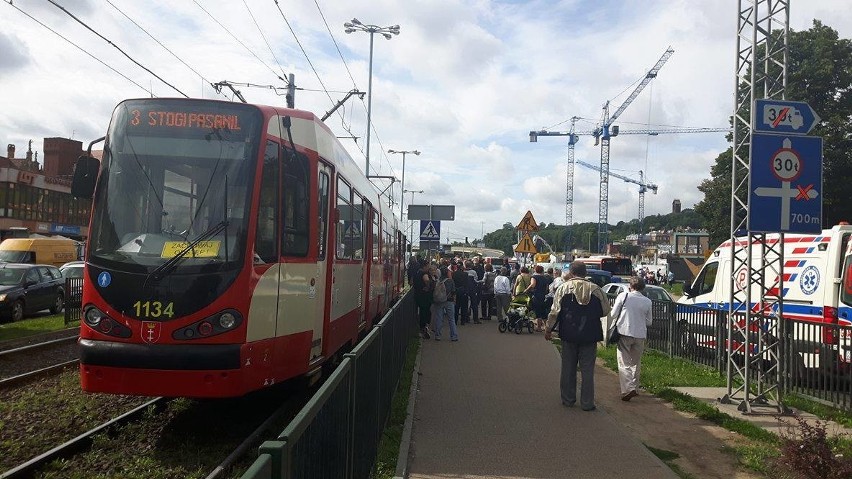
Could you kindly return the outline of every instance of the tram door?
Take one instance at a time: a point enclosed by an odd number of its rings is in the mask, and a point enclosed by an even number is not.
[[[331,275],[332,262],[330,256],[335,253],[329,250],[329,245],[334,243],[329,239],[331,178],[333,178],[333,169],[323,162],[318,162],[317,185],[317,229],[318,233],[317,244],[317,257],[315,278],[310,281],[314,282],[309,290],[309,297],[313,297],[313,339],[311,347],[311,359],[318,357],[322,354],[323,327],[329,320],[330,315],[331,283],[328,279]]]

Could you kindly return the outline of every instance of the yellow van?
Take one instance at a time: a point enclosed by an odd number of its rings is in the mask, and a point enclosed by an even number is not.
[[[0,242],[0,262],[42,264],[58,266],[78,259],[78,250],[76,241],[68,239],[44,238],[9,238]]]

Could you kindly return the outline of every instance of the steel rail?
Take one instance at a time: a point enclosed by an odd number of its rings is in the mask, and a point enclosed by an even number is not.
[[[55,372],[60,371],[68,367],[79,363],[79,359],[74,359],[68,361],[18,375],[0,380],[0,390],[14,386],[31,379],[48,375]]]
[[[0,351],[0,357],[13,354],[20,353],[53,345],[57,344],[72,341],[76,341],[80,335],[76,334],[77,335],[47,341],[24,346],[19,347],[17,348]]]
[[[141,416],[151,406],[162,408],[169,399],[158,397],[139,406],[84,433],[1,474],[0,479],[16,479],[28,477],[32,477],[36,471],[51,461],[61,457],[65,457],[91,444],[93,436],[113,426],[129,423]]]

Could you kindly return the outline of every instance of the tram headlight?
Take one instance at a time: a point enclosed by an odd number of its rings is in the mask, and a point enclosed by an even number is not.
[[[95,327],[99,325],[101,321],[105,316],[103,312],[96,308],[92,307],[86,311],[85,316],[85,320],[88,325]]]
[[[7,297],[7,294],[0,294],[0,302],[5,302]]]
[[[219,318],[219,325],[224,329],[230,329],[234,326],[236,322],[236,318],[233,314],[229,312],[224,312],[226,313],[221,314]]]

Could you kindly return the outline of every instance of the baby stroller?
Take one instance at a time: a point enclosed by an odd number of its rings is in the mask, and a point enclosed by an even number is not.
[[[509,331],[514,331],[517,335],[521,333],[525,327],[529,333],[533,333],[535,328],[535,313],[530,306],[531,297],[524,295],[516,295],[510,303],[505,316],[498,324],[498,330],[502,333]]]

